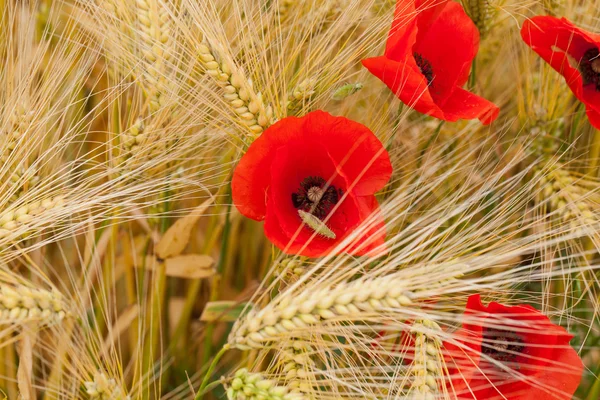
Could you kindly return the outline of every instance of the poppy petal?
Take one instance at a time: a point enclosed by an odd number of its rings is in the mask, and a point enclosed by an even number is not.
[[[479,32],[460,4],[455,2],[448,2],[431,26],[415,44],[414,51],[418,53],[430,63],[434,72],[433,88],[432,92],[434,99],[438,98],[443,99],[450,93],[455,86],[462,86],[467,82],[472,61],[477,53],[479,45]]]
[[[252,144],[236,166],[231,182],[233,203],[242,214],[249,218],[256,220],[263,220],[266,214],[267,192],[270,182],[270,166],[278,149],[302,133],[302,119],[291,117],[276,123],[263,132]]]
[[[287,236],[288,241],[306,244],[306,249],[300,250],[299,254],[306,255],[321,255],[339,243],[360,221],[360,216],[353,196],[346,196],[335,205],[333,213],[324,224],[335,233],[336,239],[331,239],[318,235],[301,220],[292,202],[292,193],[296,192],[305,178],[313,176],[322,178],[328,182],[335,188],[346,192],[346,180],[337,171],[324,146],[313,143],[309,144],[305,142],[292,142],[287,146],[280,148],[271,166],[272,184],[272,189],[269,193],[269,209],[274,209],[281,231]]]
[[[396,4],[394,18],[386,43],[385,56],[391,60],[401,61],[412,55],[412,48],[416,40],[417,32],[417,17],[418,13],[415,9],[414,0],[399,0]]]
[[[460,119],[479,119],[483,125],[490,125],[498,116],[500,110],[498,106],[482,97],[481,97],[461,88],[456,88],[445,102],[443,107],[445,120],[450,121],[456,121]]]
[[[589,106],[587,107],[586,108],[586,113],[588,117],[590,124],[595,128],[599,130],[600,130],[600,111],[598,111]]]
[[[388,86],[401,101],[417,111],[424,114],[431,115],[437,118],[443,118],[443,113],[430,95],[427,80],[419,70],[413,58],[411,63],[407,60],[403,62],[391,60],[384,56],[364,59],[362,63],[370,72]]]
[[[392,172],[392,166],[387,152],[377,137],[365,126],[356,122],[343,117],[335,117],[325,112],[316,111],[309,114],[305,120],[304,130],[305,134],[315,138],[318,143],[323,146],[338,171],[347,181],[347,189],[357,196],[371,195],[382,189],[389,180]]]
[[[385,222],[378,203],[375,196],[365,196],[357,198],[357,203],[361,212],[361,220],[369,224],[363,228],[364,230],[360,232],[356,240],[349,246],[348,253],[358,255],[378,256],[386,252],[385,241],[386,231]]]
[[[564,76],[567,83],[570,88],[577,97],[582,101],[582,80],[580,72],[573,65],[578,63],[584,52],[592,46],[581,34],[580,30],[570,24],[566,24],[568,21],[547,16],[539,16],[525,21],[521,30],[522,39],[555,70]]]
[[[475,332],[478,325],[484,338],[486,328],[507,326],[507,331],[518,331],[524,347],[514,360],[502,362],[501,366],[494,363],[488,357],[480,359],[476,369],[466,369],[472,374],[464,379],[466,385],[454,376],[452,384],[462,390],[458,397],[462,399],[507,399],[532,400],[569,399],[578,387],[583,371],[583,365],[575,350],[568,344],[572,337],[564,328],[554,324],[544,315],[529,305],[506,306],[493,301],[484,307],[478,294],[469,298],[462,330],[457,333],[464,335],[463,331]]]

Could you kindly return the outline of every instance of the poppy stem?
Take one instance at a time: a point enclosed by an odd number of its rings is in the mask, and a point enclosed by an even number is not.
[[[232,201],[231,186],[229,183],[228,188],[227,199],[228,199],[221,245],[219,260],[216,267],[216,274],[213,278],[209,297],[209,301],[216,301],[219,295],[219,291],[223,270],[226,263],[230,238],[231,222],[230,218]],[[212,351],[213,339],[214,323],[211,323],[206,326],[204,348],[202,364],[205,364],[208,360]]]
[[[586,175],[593,179],[597,174],[598,160],[600,156],[600,130],[594,129],[592,136],[592,141],[591,146],[589,152],[589,161],[586,172]],[[590,252],[595,248],[594,243],[591,237],[584,237],[584,244],[585,258],[591,262],[596,255],[596,251]]]
[[[444,125],[445,121],[441,121],[422,149],[421,149],[417,163],[418,168],[422,165],[423,158],[427,150],[431,145],[438,137],[442,127]]]
[[[587,168],[586,175],[592,178],[597,175],[598,159],[600,156],[600,130],[594,129],[592,136],[592,141],[589,152],[589,163]]]
[[[389,153],[390,151],[397,133],[398,132],[402,117],[403,108],[404,104],[400,103],[392,131],[392,133],[389,138],[386,145],[386,149]]]
[[[208,369],[205,375],[198,392],[193,400],[198,400],[202,399],[206,391],[210,379],[218,363],[226,351],[230,349],[230,346],[226,343],[221,349],[215,356]],[[212,388],[213,386],[209,387]]]
[[[469,89],[472,90],[474,89],[476,84],[477,58],[475,57],[472,62],[471,72],[469,78]]]

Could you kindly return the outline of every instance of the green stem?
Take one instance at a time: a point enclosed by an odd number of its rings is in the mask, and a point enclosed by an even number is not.
[[[215,356],[208,370],[205,375],[198,392],[194,399],[195,400],[201,400],[208,388],[208,384],[211,377],[218,363],[227,350],[231,347],[226,343],[221,349]]]
[[[600,379],[597,374],[600,374],[600,365],[596,370],[594,374],[597,377],[595,381],[589,390],[589,391],[585,400],[596,400],[600,398]]]
[[[440,121],[440,122],[435,130],[428,140],[424,147],[421,149],[417,164],[419,168],[422,164],[422,161],[425,153],[427,150],[431,145],[438,137],[442,127],[444,125],[445,121]]]
[[[212,282],[209,301],[217,301],[220,284],[220,279],[224,266],[226,263],[227,254],[229,243],[229,235],[231,227],[231,219],[230,221],[232,199],[231,192],[231,187],[229,184],[226,217],[223,232],[219,260],[216,269],[216,274]],[[212,323],[206,326],[206,331],[202,364],[205,364],[208,360],[212,351],[213,342],[212,338],[214,327]]]
[[[472,62],[472,66],[471,71],[469,78],[469,89],[472,90],[475,88],[476,82],[476,76],[477,68],[476,57],[475,57]]]
[[[590,177],[594,178],[597,174],[598,160],[600,156],[600,130],[595,129],[593,135],[592,142],[589,153],[589,162],[586,174]]]

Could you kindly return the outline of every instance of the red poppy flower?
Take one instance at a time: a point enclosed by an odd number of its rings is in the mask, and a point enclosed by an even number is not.
[[[583,364],[577,353],[568,343],[573,337],[563,328],[553,324],[547,317],[529,305],[506,306],[492,301],[487,307],[483,306],[479,295],[473,295],[468,300],[462,329],[457,332],[453,341],[445,344],[447,350],[446,359],[452,381],[449,390],[455,393],[459,399],[496,400],[548,400],[571,399],[580,382],[583,371]]]
[[[379,140],[367,127],[343,117],[335,117],[323,111],[314,111],[301,118],[291,117],[282,119],[264,131],[260,137],[254,141],[235,169],[232,181],[233,202],[243,215],[256,220],[265,220],[265,235],[277,246],[289,254],[298,254],[314,257],[328,253],[369,217],[373,216],[359,244],[343,250],[353,254],[366,254],[384,243],[385,229],[374,193],[383,188],[390,178],[392,169],[389,157]]]
[[[568,85],[577,98],[585,104],[587,114],[591,124],[596,128],[600,130],[600,35],[591,33],[578,28],[565,18],[560,19],[548,16],[538,16],[524,22],[521,32],[524,42],[528,45],[558,72],[563,75]]]
[[[420,112],[447,121],[478,118],[483,124],[489,124],[498,117],[499,108],[489,101],[462,88],[468,79],[471,66],[479,48],[479,33],[475,25],[457,2],[445,0],[397,0],[394,18],[383,56],[363,60],[363,65],[390,88],[402,102]]]

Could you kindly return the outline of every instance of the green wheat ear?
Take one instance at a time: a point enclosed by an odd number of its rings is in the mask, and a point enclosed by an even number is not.
[[[302,210],[298,210],[298,213],[303,222],[316,232],[318,234],[327,238],[331,239],[335,239],[336,237],[335,233],[328,228],[320,219],[309,213]]]

